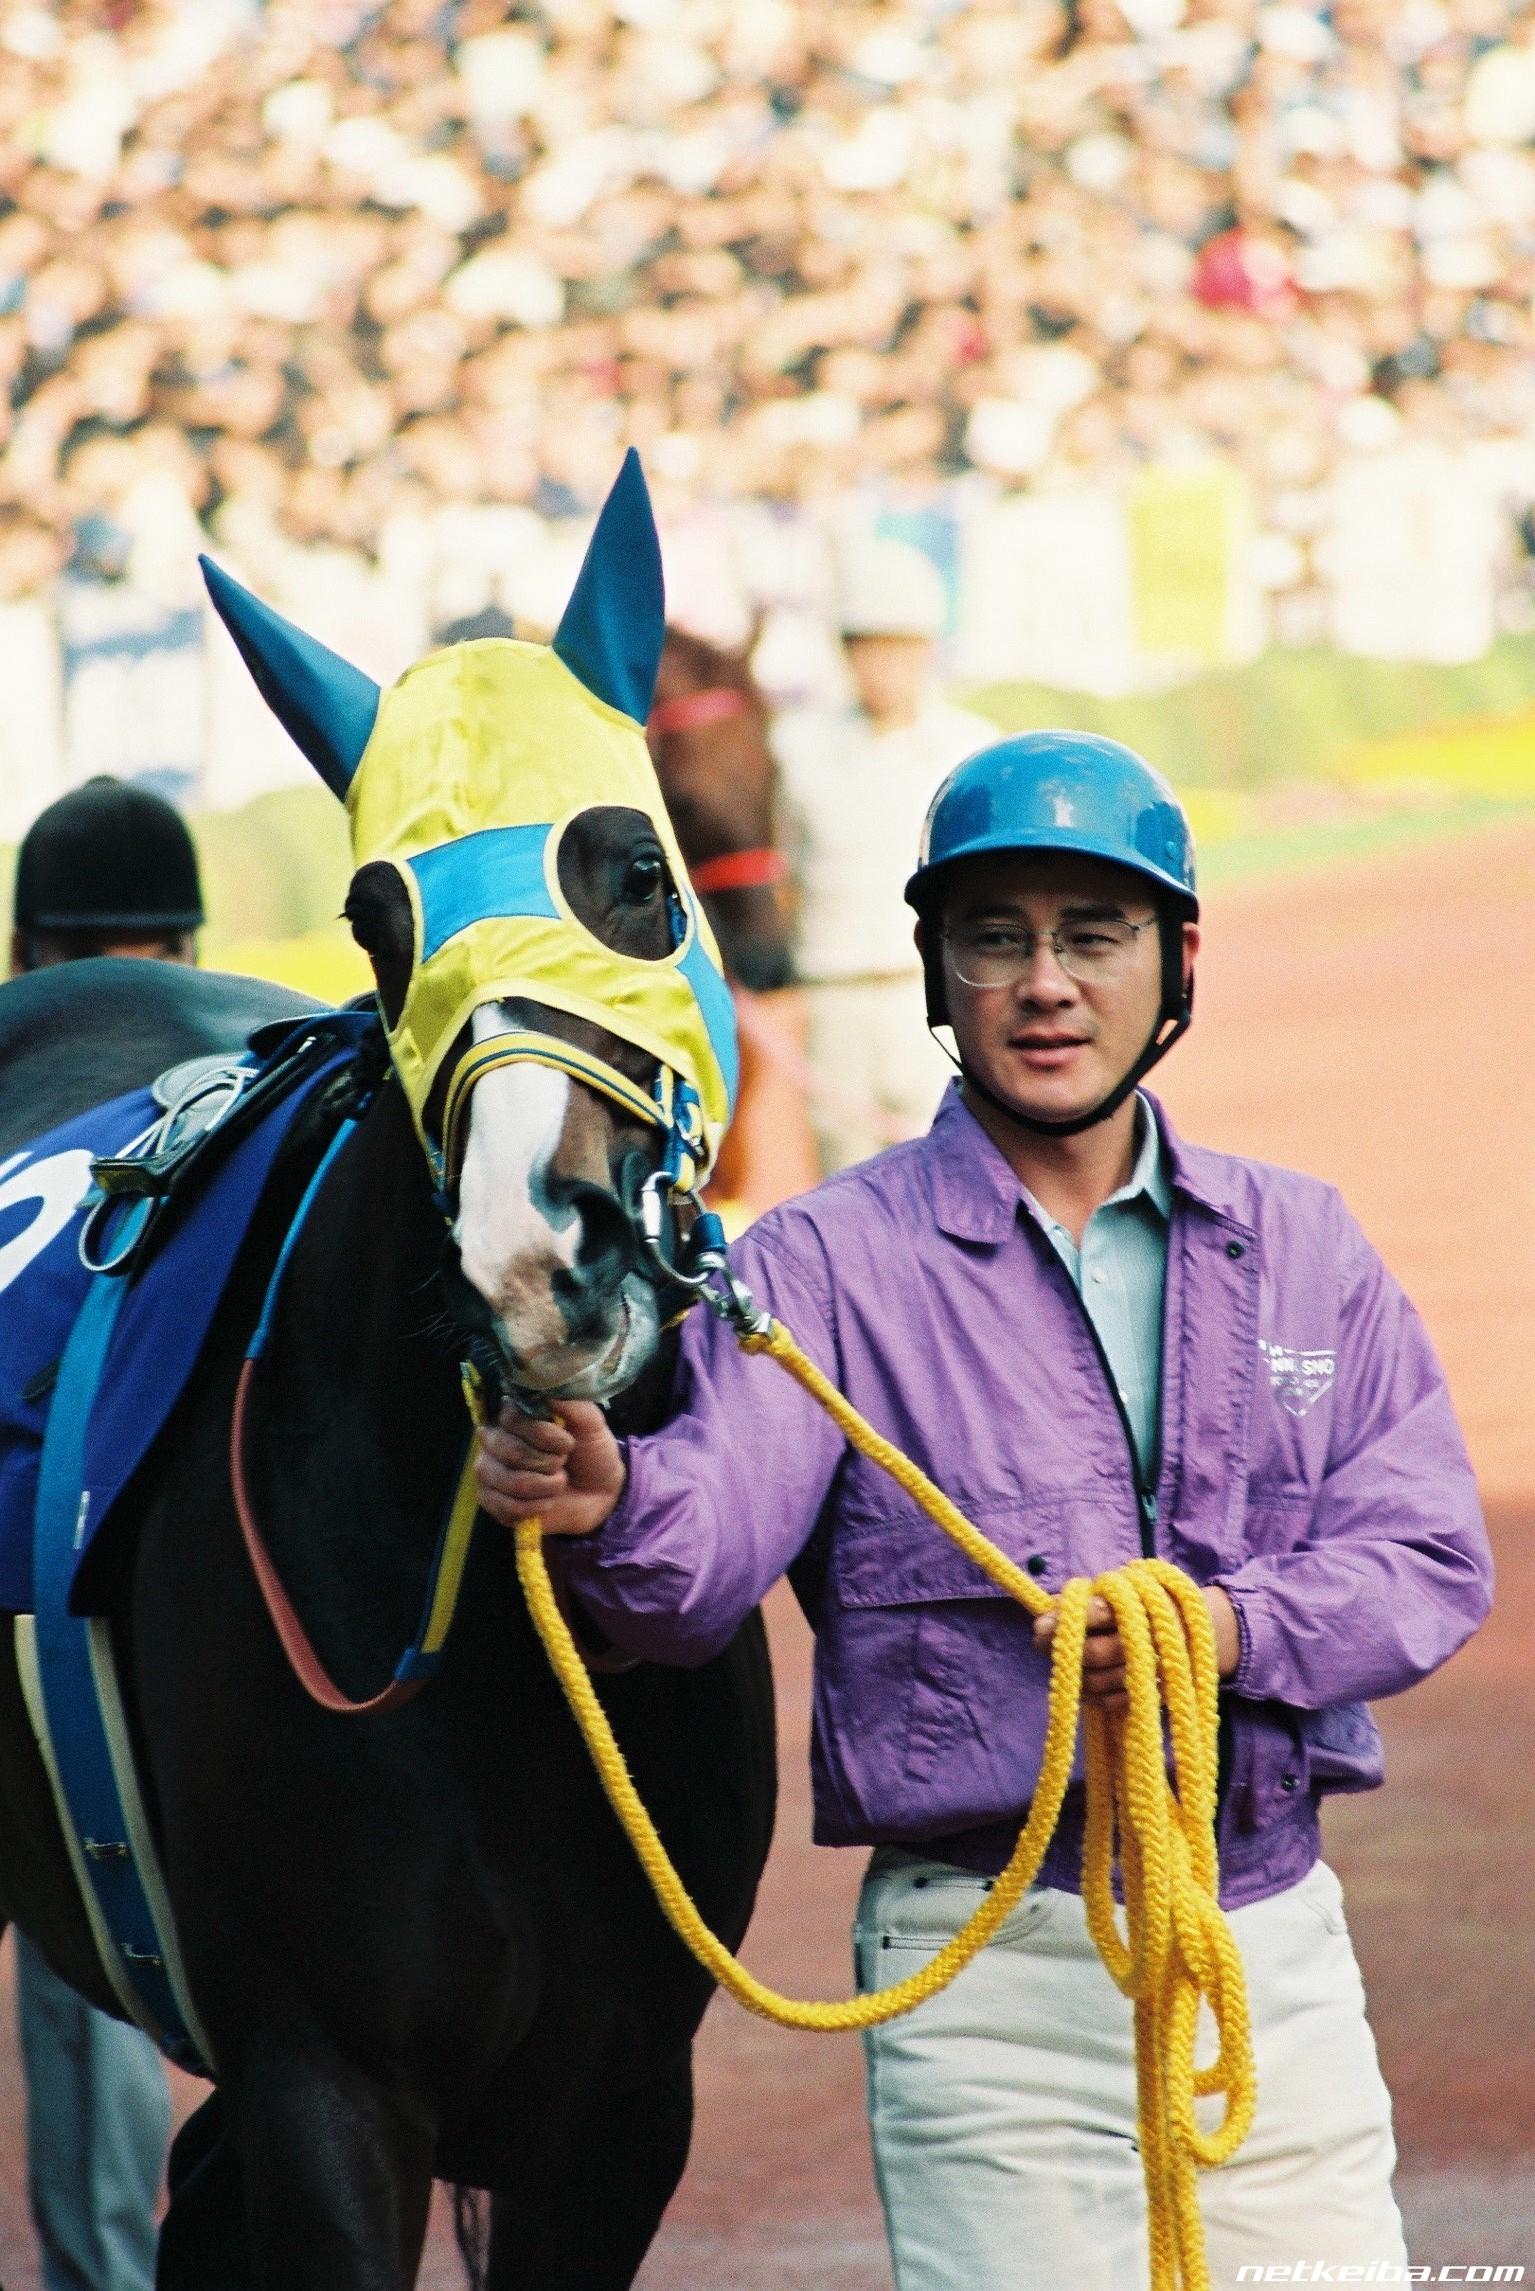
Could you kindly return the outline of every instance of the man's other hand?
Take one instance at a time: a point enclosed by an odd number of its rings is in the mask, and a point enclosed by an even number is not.
[[[1118,1634],[1113,1611],[1103,1599],[1095,1596],[1089,1603],[1083,1661],[1083,1696],[1102,1705],[1108,1711],[1121,1715],[1128,1709],[1124,1648]],[[1234,1674],[1240,1655],[1240,1640],[1234,1609],[1228,1595],[1218,1586],[1207,1586],[1202,1593],[1211,1616],[1215,1637],[1218,1672],[1224,1680]],[[1036,1619],[1033,1628],[1034,1643],[1048,1653],[1057,1627],[1054,1612]]]

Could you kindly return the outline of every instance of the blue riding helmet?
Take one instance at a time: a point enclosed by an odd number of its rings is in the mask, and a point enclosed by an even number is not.
[[[1001,740],[966,759],[947,777],[931,804],[924,824],[917,868],[905,886],[905,900],[921,913],[930,902],[935,871],[959,860],[997,851],[1072,850],[1131,868],[1177,899],[1181,915],[1198,916],[1192,834],[1179,802],[1166,781],[1126,745],[1097,735],[1070,731],[1036,731]]]
[[[917,867],[905,886],[905,898],[925,924],[924,967],[929,1028],[949,1023],[937,914],[944,873],[958,861],[1011,851],[1075,852],[1123,867],[1145,878],[1155,895],[1160,925],[1162,992],[1158,1022],[1140,1057],[1106,1098],[1085,1114],[1062,1122],[1034,1118],[1001,1101],[959,1058],[954,1061],[968,1084],[1021,1127],[1045,1135],[1072,1135],[1110,1117],[1192,1022],[1192,983],[1184,980],[1182,924],[1199,916],[1192,832],[1169,784],[1129,747],[1099,735],[1059,730],[1028,733],[997,741],[963,761],[940,786],[924,822]]]

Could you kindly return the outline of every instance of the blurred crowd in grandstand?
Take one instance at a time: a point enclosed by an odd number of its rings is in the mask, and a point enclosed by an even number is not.
[[[1213,448],[1249,478],[1273,550],[1305,550],[1319,490],[1345,461],[1411,435],[1509,457],[1509,490],[1526,502],[1535,400],[1535,13],[1502,0],[1189,0],[413,0],[0,0],[0,360],[10,399],[0,463],[0,595],[34,592],[72,557],[99,563],[174,493],[249,565],[270,539],[371,551],[391,519],[441,502],[504,502],[556,516],[591,507],[630,441],[673,501],[752,495],[795,503],[872,481],[925,483],[971,469],[1037,491],[1130,471],[1151,454]]]

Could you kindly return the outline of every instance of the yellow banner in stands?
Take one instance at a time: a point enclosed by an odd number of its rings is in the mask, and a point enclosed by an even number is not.
[[[1243,552],[1252,517],[1249,490],[1242,473],[1217,463],[1152,465],[1138,473],[1126,503],[1134,639],[1140,652],[1193,665],[1216,665],[1243,655]]]

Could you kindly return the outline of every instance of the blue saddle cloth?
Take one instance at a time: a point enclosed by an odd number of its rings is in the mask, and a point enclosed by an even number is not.
[[[353,1054],[350,1045],[311,1074],[236,1142],[159,1244],[128,1282],[86,1436],[71,1607],[81,1613],[81,1570],[187,1384],[280,1147],[314,1092]],[[33,1612],[32,1547],[39,1460],[51,1397],[51,1378],[92,1279],[79,1261],[78,1241],[87,1210],[97,1198],[89,1180],[92,1157],[116,1154],[148,1128],[160,1111],[146,1088],[114,1099],[58,1127],[0,1163],[0,1611]]]

